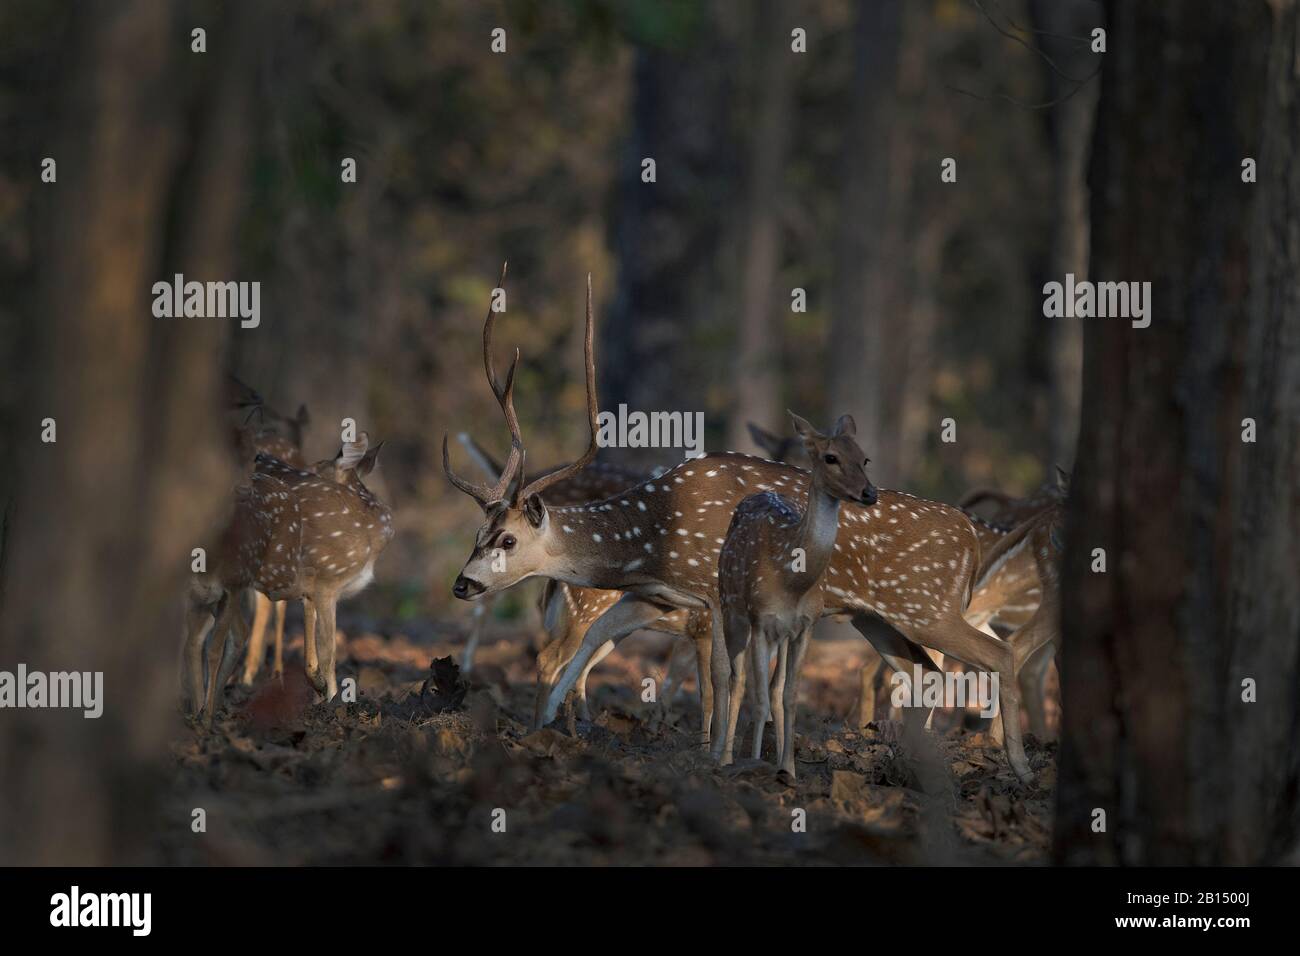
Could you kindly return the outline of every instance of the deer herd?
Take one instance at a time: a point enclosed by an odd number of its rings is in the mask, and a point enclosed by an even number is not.
[[[778,437],[751,425],[751,433],[770,459],[723,451],[689,459],[650,476],[594,460],[598,452],[593,313],[589,276],[583,346],[589,445],[578,460],[525,477],[525,445],[513,403],[519,351],[501,380],[492,354],[496,312],[490,307],[483,328],[483,370],[509,430],[510,452],[501,464],[464,433],[459,437],[487,479],[473,482],[454,472],[445,434],[442,466],[451,485],[475,499],[483,513],[470,555],[452,588],[455,597],[475,603],[479,622],[484,599],[532,577],[545,579],[540,611],[549,640],[539,654],[534,724],[545,727],[569,698],[587,718],[586,675],[630,633],[647,629],[687,637],[695,650],[702,717],[700,740],[721,764],[732,763],[743,698],[751,700],[751,756],[760,758],[768,722],[781,777],[793,781],[797,769],[795,723],[801,675],[814,624],[827,615],[849,620],[880,657],[861,672],[858,724],[871,721],[885,665],[900,681],[942,669],[945,657],[999,677],[993,735],[1001,740],[1014,775],[1027,786],[1034,779],[1021,736],[1022,705],[1033,733],[1046,734],[1043,687],[1059,631],[1059,571],[1063,545],[1065,478],[1023,500],[978,490],[955,506],[873,486],[851,415],[842,415],[826,434],[792,412],[793,436]],[[233,405],[256,408],[262,426],[241,428],[240,443],[252,459],[251,475],[238,488],[208,569],[192,575],[187,595],[182,681],[190,711],[208,727],[244,648],[242,683],[252,684],[264,657],[266,622],[276,609],[274,673],[283,671],[284,601],[304,602],[306,674],[323,699],[335,697],[336,602],[364,589],[393,533],[392,512],[364,483],[380,450],[362,432],[330,458],[308,467],[300,449],[306,409],[293,418],[276,415],[247,390]],[[258,605],[252,634],[248,636],[241,605],[250,590]],[[926,720],[926,709],[908,707],[904,721]],[[785,461],[802,452],[806,469]]]

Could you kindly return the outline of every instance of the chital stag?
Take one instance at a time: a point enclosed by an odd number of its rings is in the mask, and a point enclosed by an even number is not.
[[[853,502],[871,507],[878,497],[866,474],[867,460],[854,438],[857,429],[851,416],[841,416],[830,436],[821,434],[805,420],[791,413],[792,421],[812,464],[808,504],[801,512],[786,497],[769,490],[745,497],[735,510],[718,559],[719,592],[725,640],[732,671],[727,735],[721,753],[723,764],[731,762],[740,704],[746,681],[746,653],[752,652],[754,688],[758,701],[754,718],[753,757],[760,758],[766,714],[773,713],[777,764],[790,779],[795,777],[794,724],[801,670],[813,624],[822,616],[824,591],[818,585],[829,566],[837,537],[841,502]],[[768,672],[774,650],[778,658],[773,696],[769,694]]]
[[[538,655],[538,692],[535,703],[534,724],[539,727],[549,689],[566,664],[576,654],[589,627],[621,598],[621,592],[578,587],[563,582],[549,581],[539,600],[542,621],[549,639]],[[549,506],[575,504],[607,497],[647,480],[645,475],[613,464],[595,461],[579,472],[551,486],[545,495]],[[712,646],[710,616],[704,613],[674,610],[642,629],[687,638],[694,645],[698,667],[698,679],[703,715],[702,741],[708,743],[708,718],[712,708],[712,688],[709,673]],[[614,648],[613,642],[607,642],[594,653],[575,684],[573,694],[581,719],[591,719],[586,687],[589,674]],[[463,431],[457,438],[482,470],[497,481],[504,466]],[[484,356],[489,382],[496,380],[488,333]],[[475,623],[470,641],[476,640],[486,602],[475,602]],[[665,698],[669,693],[673,658],[671,654],[660,691]],[[493,323],[494,315],[489,311],[486,323]],[[559,466],[543,471],[542,475],[558,470]],[[467,646],[466,659],[473,660]]]
[[[627,592],[589,628],[580,649],[552,687],[543,716],[549,722],[596,650],[608,641],[617,642],[676,607],[719,615],[717,560],[732,513],[743,498],[758,491],[777,491],[789,497],[799,509],[807,504],[808,474],[796,468],[728,452],[685,461],[661,476],[605,500],[579,506],[548,508],[540,495],[551,476],[521,487],[508,502],[504,495],[522,461],[524,448],[512,406],[513,365],[503,403],[512,438],[511,454],[496,489],[480,489],[454,475],[444,448],[444,468],[454,484],[484,503],[485,516],[471,554],[452,591],[461,599],[479,598],[538,575],[580,586]],[[844,504],[832,561],[823,580],[825,614],[848,614],[891,666],[907,678],[914,663],[933,669],[922,644],[984,670],[1013,675],[1011,647],[971,626],[962,618],[979,560],[979,544],[971,523],[959,509],[896,492],[881,491],[874,507]],[[1011,765],[1022,782],[1033,780],[1019,734],[1019,695],[1013,679],[999,681],[1000,704],[1007,717],[1006,748]],[[729,668],[716,622],[711,666],[714,691],[712,746],[719,749],[727,707]],[[598,432],[590,293],[589,286],[585,349],[590,444],[585,454],[569,468],[576,471],[596,457]],[[871,629],[865,622],[870,615],[883,619],[893,630]]]
[[[207,577],[191,584],[191,614],[187,620],[186,670],[191,691],[201,685],[203,668],[202,627],[196,627],[198,612],[213,605],[212,595],[218,591],[219,614],[209,642],[207,685],[202,711],[206,725],[211,726],[222,681],[222,661],[232,620],[243,636],[244,624],[235,599],[244,588],[253,587],[273,600],[304,600],[306,671],[314,687],[329,700],[338,692],[335,670],[335,614],[337,601],[361,591],[373,578],[374,563],[393,535],[391,512],[361,481],[373,469],[380,446],[370,449],[364,432],[357,441],[346,443],[335,458],[318,463],[314,471],[295,468],[275,458],[258,455],[251,481],[237,490],[235,516],[223,535],[217,564]]]
[[[444,468],[452,484],[472,497],[489,517],[506,507],[507,498],[513,502],[532,495],[540,505],[542,490],[553,504],[569,501],[584,501],[624,489],[642,479],[614,465],[591,462],[595,452],[595,431],[589,453],[580,461],[543,472],[525,488],[523,484],[523,447],[513,403],[513,383],[520,356],[517,350],[503,385],[497,375],[493,354],[495,313],[489,306],[483,329],[484,370],[492,391],[504,415],[512,438],[511,451],[504,466],[499,464],[464,432],[458,438],[484,470],[496,476],[493,485],[481,485],[462,479],[451,470],[446,435],[443,442]],[[582,643],[591,624],[619,601],[619,592],[584,587],[561,580],[544,590],[541,607],[544,626],[551,639],[538,657],[538,703],[536,714],[540,718],[552,681]],[[712,705],[712,682],[708,677],[712,648],[710,617],[665,608],[655,620],[645,622],[643,629],[687,636],[695,643],[700,672],[699,683],[704,714],[704,740],[708,741],[708,720]],[[590,717],[586,694],[586,679],[591,670],[614,649],[614,642],[608,642],[591,655],[574,683],[582,718]],[[488,552],[508,562],[514,539],[508,536]],[[586,352],[591,360],[592,319],[589,287]],[[503,288],[507,272],[504,264],[498,286]],[[472,595],[456,591],[458,597],[466,598]]]

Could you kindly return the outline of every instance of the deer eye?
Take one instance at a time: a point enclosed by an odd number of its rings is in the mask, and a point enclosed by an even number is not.
[[[516,539],[513,535],[505,534],[500,537],[497,545],[502,549],[507,551],[513,549],[516,544]]]
[[[836,455],[830,454],[826,454],[824,457],[824,462],[829,465],[833,465],[838,464],[838,459]]]
[[[869,459],[864,459],[864,467],[870,463],[870,459],[868,458]]]

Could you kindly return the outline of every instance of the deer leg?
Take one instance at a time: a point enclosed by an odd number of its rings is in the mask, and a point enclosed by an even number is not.
[[[751,640],[753,675],[753,684],[756,698],[752,724],[753,728],[753,737],[751,755],[754,759],[760,759],[765,729],[771,705],[769,682],[772,645],[772,636],[760,627],[751,630]]]
[[[774,763],[780,767],[786,740],[786,729],[785,694],[787,683],[790,644],[790,640],[781,640],[778,647],[776,668],[768,692],[774,732]]]
[[[1032,785],[1034,778],[1024,751],[1019,718],[1019,692],[1011,645],[979,631],[959,616],[950,615],[936,620],[922,627],[910,629],[909,639],[934,649],[993,675],[997,680],[1000,707],[1003,717],[1006,753],[1011,767],[1023,785]]]
[[[587,696],[586,684],[588,676],[595,667],[614,650],[615,644],[611,641],[607,641],[596,651],[583,669],[576,683],[572,694],[575,698],[579,716],[585,721],[590,721],[590,711]]]
[[[856,728],[861,729],[874,720],[877,691],[876,685],[878,676],[882,673],[883,660],[872,650],[868,659],[863,665],[859,674],[859,693],[856,709]]]
[[[462,657],[461,672],[469,675],[473,670],[475,654],[481,639],[484,627],[486,607],[485,603],[481,601],[475,603],[471,613],[472,617],[470,631]]]
[[[701,722],[700,743],[707,749],[711,741],[711,733],[715,712],[715,701],[714,682],[712,672],[713,648],[713,629],[706,618],[702,623],[696,622],[688,628],[695,647],[697,667],[697,682],[700,695],[701,713]]]
[[[200,716],[203,708],[205,687],[204,668],[204,637],[214,620],[215,607],[203,603],[192,597],[187,597],[185,615],[183,654],[183,689],[189,711],[195,717]]]
[[[1059,634],[1059,597],[1055,589],[1044,589],[1042,601],[1026,623],[1009,637],[1008,642],[1012,646],[1018,685],[1024,688],[1031,729],[1037,735],[1047,736],[1043,710],[1043,684],[1052,656],[1051,644]]]
[[[287,600],[276,601],[274,606],[275,616],[274,652],[273,667],[273,677],[282,682],[283,678],[283,642],[287,610]]]
[[[304,645],[305,667],[306,674],[311,684],[319,692],[323,692],[324,686],[320,676],[320,669],[317,651],[316,637],[317,611],[315,601],[310,598],[304,598]]]
[[[1045,686],[1046,678],[1056,651],[1056,643],[1049,643],[1038,649],[1022,666],[1019,678],[1023,704],[1026,711],[1031,732],[1041,740],[1050,740],[1050,733],[1047,726],[1044,706]]]
[[[714,652],[715,707],[722,713],[723,721],[712,742],[713,756],[723,767],[732,763],[740,709],[745,693],[749,647],[752,639],[751,624],[746,615],[728,612],[720,615],[723,651],[715,643]],[[717,666],[718,657],[722,657],[729,671],[724,680],[719,680],[721,668]],[[715,638],[718,629],[715,625]]]
[[[869,642],[893,673],[892,681],[906,683],[909,692],[907,696],[909,702],[914,667],[919,664],[923,671],[935,671],[934,662],[922,648],[890,626],[872,615],[859,613],[852,617],[853,625]],[[903,708],[903,719],[905,723],[923,720],[922,708],[909,706]]]
[[[940,674],[944,674],[944,657],[943,653],[933,652],[927,656],[931,657]],[[932,730],[933,721],[935,713],[935,709],[931,708],[928,713],[925,720],[924,727],[926,731]],[[989,630],[988,633],[995,637],[997,636]]]
[[[616,644],[632,632],[653,622],[664,615],[664,608],[626,592],[623,597],[598,618],[588,629],[574,658],[568,662],[554,684],[543,684],[539,679],[539,697],[544,696],[546,703],[542,718],[543,727],[554,720],[559,707],[576,682],[592,656],[607,641]]]
[[[272,603],[263,593],[253,590],[254,617],[241,679],[241,683],[246,686],[252,685],[264,661],[266,631]]]
[[[785,734],[783,747],[780,754],[780,768],[792,781],[796,778],[795,761],[795,737],[794,730],[803,663],[811,640],[812,629],[810,628],[794,638],[794,645],[790,650],[790,659],[785,676],[785,688],[783,694]]]
[[[229,683],[231,677],[238,664],[240,651],[247,646],[249,639],[247,622],[243,616],[240,601],[231,599],[235,606],[231,620],[237,640],[233,641],[227,639],[221,660],[218,687],[224,689]]]
[[[207,650],[207,683],[203,717],[205,727],[211,729],[215,712],[217,697],[220,690],[220,671],[230,624],[230,615],[236,612],[237,594],[227,591],[221,601],[217,618],[212,631]]]
[[[326,701],[333,699],[338,691],[335,668],[336,646],[336,598],[333,594],[322,597],[317,603],[319,617],[316,638],[316,650],[319,666],[319,676],[325,686],[317,688],[324,693]]]
[[[670,645],[668,653],[662,672],[662,679],[658,682],[657,699],[660,704],[666,707],[668,695],[672,686],[677,668],[677,662],[682,644],[674,639]]]

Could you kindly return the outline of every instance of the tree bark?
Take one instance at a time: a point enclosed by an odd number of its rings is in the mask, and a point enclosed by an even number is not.
[[[1127,319],[1085,319],[1084,409],[1064,575],[1062,694],[1063,724],[1054,856],[1062,863],[1186,864],[1261,863],[1280,860],[1296,842],[1300,761],[1300,507],[1294,488],[1300,461],[1300,176],[1294,160],[1300,139],[1295,0],[1242,0],[1230,3],[1113,4],[1091,169],[1093,279],[1152,281],[1151,327],[1135,330]],[[1259,160],[1259,182],[1243,183],[1241,163],[1248,156]],[[1242,419],[1257,421],[1259,441],[1242,442]],[[1094,548],[1105,548],[1106,573],[1091,571]],[[1245,680],[1256,683],[1258,702],[1243,702]],[[1106,812],[1105,832],[1094,832],[1094,810]]]
[[[1057,104],[1046,112],[1053,168],[1053,213],[1051,263],[1051,279],[1062,282],[1067,272],[1079,279],[1087,279],[1089,235],[1087,165],[1099,85],[1096,78],[1080,86],[1074,81],[1086,78],[1095,68],[1093,54],[1082,55],[1074,38],[1089,39],[1093,27],[1102,26],[1101,8],[1090,0],[1037,0],[1030,6],[1035,25],[1044,32],[1038,43],[1057,66],[1044,65],[1046,100]],[[1048,388],[1047,452],[1050,461],[1068,470],[1073,464],[1078,435],[1082,386],[1083,328],[1079,318],[1052,319],[1047,326],[1047,354],[1050,365]]]
[[[108,864],[140,859],[161,824],[154,815],[158,764],[175,723],[181,599],[192,548],[204,544],[233,477],[218,405],[222,340],[227,326],[221,319],[156,319],[152,314],[151,285],[177,268],[200,280],[233,278],[233,245],[242,188],[249,63],[231,49],[247,51],[243,6],[237,4],[216,41],[226,44],[207,87],[213,91],[192,152],[185,154],[176,60],[188,43],[188,30],[173,29],[170,6],[146,0],[87,9],[82,15],[59,152],[59,179],[44,215],[41,330],[27,368],[21,439],[12,456],[19,472],[5,559],[4,606],[0,615],[0,662],[42,671],[103,672],[103,716],[87,720],[80,710],[15,710],[0,723],[0,859],[9,864]],[[45,444],[38,439],[45,416],[56,420],[57,442]]]
[[[830,418],[847,412],[855,415],[859,442],[876,460],[873,478],[889,483],[893,466],[881,452],[887,431],[882,382],[886,364],[881,355],[892,266],[884,236],[888,205],[891,126],[896,89],[902,10],[900,0],[880,0],[858,5],[854,39],[854,70],[841,164],[841,208],[831,300],[831,325],[828,346]]]
[[[735,283],[724,280],[720,266],[727,214],[735,207],[736,153],[731,137],[730,100],[731,44],[715,15],[704,12],[689,50],[668,50],[643,45],[635,55],[632,132],[625,150],[614,229],[614,247],[619,266],[617,283],[597,351],[601,361],[602,408],[614,411],[623,402],[632,410],[708,411],[709,383],[718,378],[710,331],[720,325],[716,312],[733,307]],[[651,449],[628,453],[619,460],[649,466],[665,462],[665,452]],[[656,161],[656,182],[642,180],[642,161],[648,157]]]
[[[762,0],[757,20],[754,61],[756,75],[756,123],[750,153],[751,170],[748,189],[742,272],[741,302],[734,373],[736,400],[730,421],[728,447],[741,450],[751,444],[746,423],[753,421],[765,428],[785,428],[779,361],[780,323],[775,320],[782,303],[776,281],[781,252],[779,210],[784,168],[789,142],[793,94],[793,54],[786,22],[797,22],[797,6],[792,10],[772,0]]]

